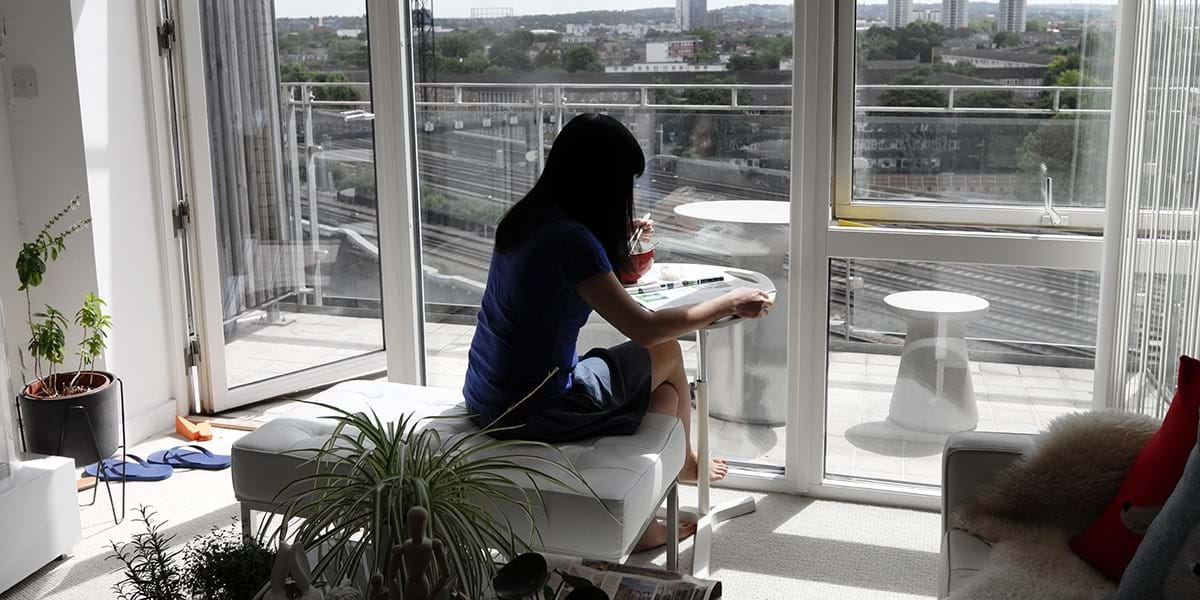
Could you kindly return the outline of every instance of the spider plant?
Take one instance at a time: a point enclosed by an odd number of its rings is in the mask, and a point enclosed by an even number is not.
[[[405,515],[408,508],[419,504],[429,511],[429,535],[445,543],[449,572],[469,597],[480,597],[496,568],[493,549],[509,558],[529,549],[531,542],[539,539],[532,515],[541,502],[543,485],[568,487],[568,481],[581,484],[599,500],[566,456],[546,443],[496,439],[490,435],[509,428],[493,425],[448,438],[428,423],[432,420],[467,416],[417,418],[409,414],[394,422],[385,422],[375,414],[353,413],[324,403],[309,402],[332,412],[335,430],[323,447],[305,452],[316,473],[295,481],[279,494],[291,498],[283,515],[284,525],[299,517],[294,540],[321,555],[312,572],[325,582],[364,581],[362,568],[368,568],[370,573],[386,573],[391,548],[407,538]],[[502,510],[515,507],[531,526],[528,531],[517,532]]]

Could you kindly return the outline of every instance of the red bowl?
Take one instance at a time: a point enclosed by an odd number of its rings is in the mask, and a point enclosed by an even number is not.
[[[619,279],[623,285],[632,285],[637,283],[653,266],[654,250],[650,249],[643,252],[630,254],[628,266],[619,273]]]

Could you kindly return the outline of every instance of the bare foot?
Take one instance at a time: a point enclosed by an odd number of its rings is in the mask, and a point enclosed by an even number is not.
[[[685,483],[696,483],[698,480],[698,459],[694,454],[688,456],[682,469],[679,477],[679,481]],[[711,459],[709,469],[709,482],[716,482],[725,478],[729,469],[727,462],[722,459]]]
[[[668,535],[666,522],[656,518],[649,526],[635,546],[633,552],[641,552],[661,547],[667,543]],[[695,534],[697,527],[696,523],[685,522],[681,522],[679,528],[679,539],[683,540]]]

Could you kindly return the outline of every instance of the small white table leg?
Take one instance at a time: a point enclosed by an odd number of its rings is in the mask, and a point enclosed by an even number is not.
[[[710,504],[710,479],[708,466],[711,460],[710,445],[710,416],[709,411],[707,359],[706,353],[707,339],[707,332],[699,331],[697,335],[697,373],[696,382],[697,404],[697,444],[698,466],[698,506],[701,515],[707,514]]]
[[[756,511],[755,499],[746,495],[712,508],[710,500],[710,473],[709,468],[711,461],[710,444],[707,357],[706,353],[707,332],[699,331],[697,335],[697,375],[696,380],[697,412],[698,498],[696,513],[698,517],[693,552],[693,576],[704,579],[709,576],[714,524]]]

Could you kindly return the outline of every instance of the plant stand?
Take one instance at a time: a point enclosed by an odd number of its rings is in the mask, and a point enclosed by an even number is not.
[[[97,499],[99,482],[103,481],[109,500],[114,523],[119,525],[123,521],[126,511],[126,492],[124,472],[127,462],[127,443],[123,379],[114,378],[119,387],[120,423],[120,434],[121,444],[117,447],[121,456],[121,492],[122,504],[119,517],[117,512],[111,488],[110,478],[105,476],[102,464],[105,458],[101,453],[98,440],[91,419],[83,406],[78,404],[69,406],[61,427],[57,452],[61,454],[64,445],[67,429],[72,417],[76,416],[85,423],[98,459],[97,477],[98,483],[92,487],[92,498],[87,502],[78,506],[85,507],[94,505]],[[25,447],[24,428],[21,426],[22,446]],[[20,413],[20,405],[18,402],[18,421],[22,421]]]

